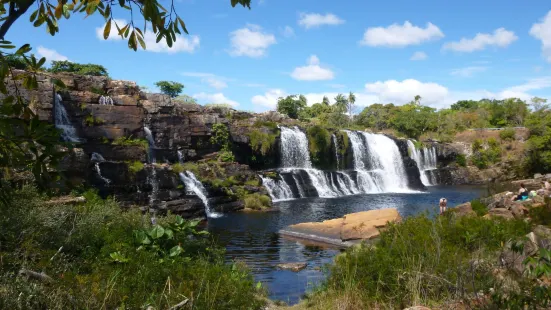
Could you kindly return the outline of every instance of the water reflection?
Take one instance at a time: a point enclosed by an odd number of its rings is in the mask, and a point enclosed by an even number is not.
[[[324,279],[324,273],[320,270],[325,264],[330,263],[339,250],[314,244],[305,244],[296,240],[280,237],[277,232],[283,227],[301,222],[320,221],[340,217],[349,213],[385,208],[397,208],[400,214],[405,217],[427,211],[432,217],[438,213],[438,202],[441,197],[446,197],[451,207],[476,198],[482,193],[483,189],[472,187],[431,187],[427,193],[410,194],[394,193],[350,196],[330,199],[312,198],[278,202],[279,212],[255,213],[235,213],[216,219],[209,219],[208,228],[222,246],[226,246],[226,256],[228,261],[239,260],[245,262],[252,270],[257,280],[262,282],[270,290],[270,298],[281,300],[292,304],[298,302],[303,294]],[[276,269],[276,265],[284,262],[308,262],[307,268],[297,273]]]

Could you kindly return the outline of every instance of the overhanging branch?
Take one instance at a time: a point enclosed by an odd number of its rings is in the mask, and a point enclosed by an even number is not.
[[[11,0],[8,15],[6,19],[0,27],[0,40],[4,40],[6,34],[15,21],[26,12],[31,5],[35,2],[35,0],[31,0],[15,1]]]

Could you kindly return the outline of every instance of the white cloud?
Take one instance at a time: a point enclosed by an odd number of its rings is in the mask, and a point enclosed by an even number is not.
[[[200,36],[193,35],[186,37],[177,34],[175,43],[174,41],[170,48],[164,39],[156,43],[156,36],[151,29],[147,29],[144,33],[144,42],[146,46],[146,50],[145,51],[161,53],[167,53],[172,54],[182,52],[193,53],[200,45]],[[116,41],[121,41],[122,39],[118,32],[115,22],[121,28],[127,24],[127,21],[119,19],[114,19],[111,25],[111,30],[107,40]],[[96,28],[96,35],[99,40],[104,40],[103,35],[105,24],[102,27]]]
[[[198,72],[183,72],[182,75],[190,77],[193,77],[200,78],[202,83],[208,84],[209,86],[214,88],[218,90],[228,87],[226,81],[231,80],[224,77],[218,76],[214,74],[210,73]]]
[[[41,57],[45,57],[48,62],[55,61],[66,61],[69,59],[65,56],[60,54],[55,50],[46,48],[42,46],[39,46],[37,50],[37,54]]]
[[[281,31],[283,36],[287,38],[291,38],[295,36],[295,33],[293,28],[289,26],[285,26]]]
[[[250,24],[245,27],[234,31],[230,33],[231,49],[229,52],[231,56],[244,56],[256,58],[264,56],[269,46],[277,43],[274,35],[263,32],[260,26]]]
[[[420,95],[422,98],[422,103],[426,105],[439,105],[448,97],[449,93],[448,89],[445,87],[436,83],[426,83],[413,79],[408,79],[401,81],[391,80],[383,81],[385,82],[378,81],[374,83],[367,83],[365,86],[366,92],[377,97],[379,103],[388,103],[403,104],[412,100],[416,95]]]
[[[533,24],[530,30],[529,34],[537,39],[541,40],[542,44],[542,53],[547,62],[551,62],[551,11],[549,11],[546,16],[542,19],[540,23]]]
[[[459,52],[472,52],[482,50],[490,46],[494,46],[504,48],[508,46],[516,40],[518,39],[514,32],[506,30],[505,28],[498,28],[492,34],[482,33],[478,33],[473,39],[463,38],[459,41],[455,42],[449,42],[444,44],[443,49],[446,50],[451,50]]]
[[[479,66],[470,66],[468,67],[456,69],[451,71],[451,75],[462,77],[472,77],[475,73],[482,72],[487,70],[487,67]]]
[[[256,95],[251,98],[251,101],[255,106],[266,107],[270,109],[275,109],[277,105],[278,98],[287,96],[286,92],[280,89],[270,89],[263,95]],[[258,111],[258,107],[254,107],[257,109]]]
[[[443,32],[435,25],[431,23],[427,23],[425,28],[412,25],[408,20],[403,25],[397,24],[393,24],[387,27],[378,27],[368,28],[365,32],[363,38],[359,44],[378,47],[379,46],[397,48],[399,48],[411,45],[417,45],[427,41],[440,39],[444,36]]]
[[[331,80],[334,78],[334,73],[329,69],[321,67],[319,59],[316,55],[311,55],[307,62],[309,65],[295,68],[293,72],[291,73],[291,77],[297,80],[306,81]]]
[[[212,94],[201,92],[202,93],[194,94],[192,97],[196,98],[197,100],[202,101],[205,103],[225,104],[229,104],[233,107],[235,107],[239,106],[239,103],[228,98],[222,93],[216,93]]]
[[[410,60],[414,61],[418,61],[427,59],[428,57],[426,53],[418,51],[419,52],[415,52],[411,57]]]
[[[318,27],[325,25],[339,25],[344,23],[345,21],[341,19],[337,16],[333,14],[329,13],[324,15],[316,13],[301,13],[298,22],[299,25],[304,27],[307,29]]]

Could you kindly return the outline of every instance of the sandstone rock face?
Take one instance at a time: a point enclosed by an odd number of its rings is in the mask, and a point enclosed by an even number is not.
[[[349,214],[341,218],[334,219],[321,222],[314,222],[302,223],[289,226],[279,232],[283,235],[288,235],[294,237],[309,239],[316,241],[329,243],[346,246],[350,245],[347,241],[369,240],[379,236],[380,230],[386,226],[389,222],[394,222],[402,220],[399,214],[393,207],[388,209],[384,209],[367,211]]]
[[[509,210],[504,208],[494,208],[490,210],[489,211],[488,215],[491,217],[499,217],[507,219],[513,219],[514,217],[513,213]]]

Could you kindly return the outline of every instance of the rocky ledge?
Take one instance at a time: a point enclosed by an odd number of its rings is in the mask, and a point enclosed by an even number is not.
[[[396,208],[390,208],[388,209],[372,210],[348,214],[340,218],[328,220],[321,222],[310,222],[291,225],[279,231],[281,235],[323,243],[341,247],[348,247],[358,243],[364,240],[369,240],[378,237],[381,229],[383,229],[391,222],[397,222],[402,220]]]

